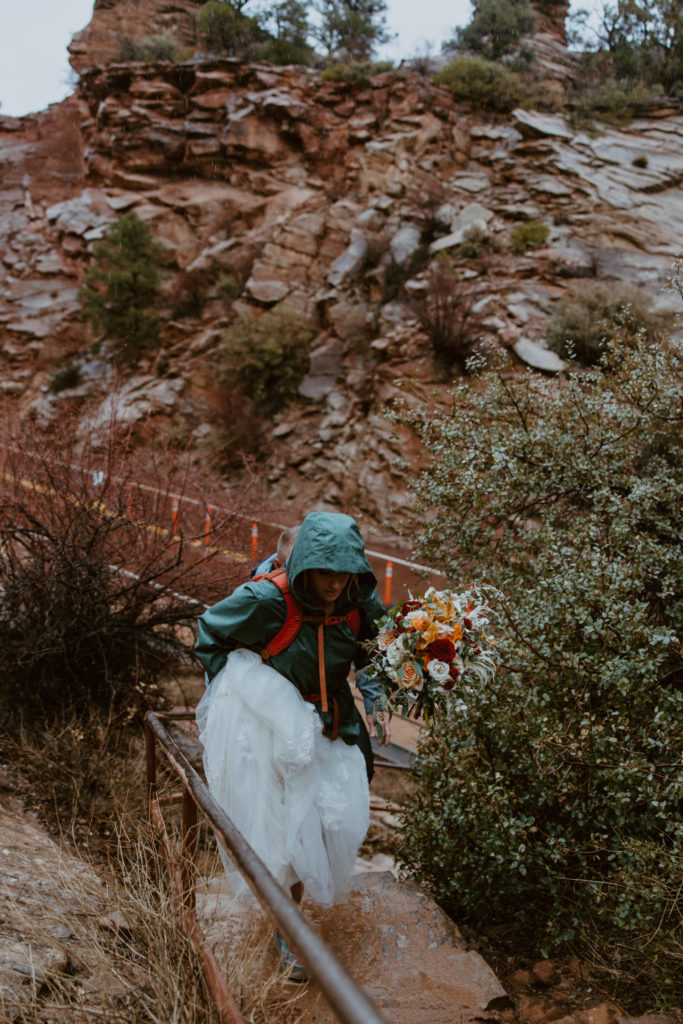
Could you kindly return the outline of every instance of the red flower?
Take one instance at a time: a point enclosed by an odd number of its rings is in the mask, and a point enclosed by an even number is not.
[[[442,688],[447,691],[451,690],[454,686],[456,681],[454,678],[450,677],[442,684]]]
[[[429,644],[428,650],[430,655],[437,660],[450,663],[455,655],[455,647],[451,640],[442,638],[435,640]]]
[[[454,684],[460,676],[460,671],[458,667],[452,664],[450,667],[450,677]]]
[[[463,619],[463,623],[464,627],[468,630],[472,630],[472,624],[471,620],[467,617],[466,617],[464,618]]]
[[[401,609],[401,613],[404,617],[412,611],[418,610],[421,606],[421,602],[417,600],[410,600],[403,603]]]

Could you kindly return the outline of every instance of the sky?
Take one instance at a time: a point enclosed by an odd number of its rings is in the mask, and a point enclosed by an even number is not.
[[[66,47],[72,36],[90,21],[94,0],[3,0],[0,16],[0,114],[19,116],[42,109],[70,94],[74,88]],[[383,47],[377,57],[397,61],[405,57],[439,52],[442,41],[451,36],[453,28],[469,23],[471,9],[469,0],[388,0],[388,27],[397,35],[393,41]]]

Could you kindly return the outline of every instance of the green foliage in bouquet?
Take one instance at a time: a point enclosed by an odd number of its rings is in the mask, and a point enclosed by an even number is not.
[[[507,639],[500,652],[501,666],[486,687],[473,687],[465,711],[448,708],[421,744],[416,764],[417,790],[404,815],[403,866],[461,921],[512,920],[532,928],[540,949],[568,941],[602,971],[607,983],[623,994],[630,984],[641,1009],[680,999],[682,993],[683,915],[680,868],[683,845],[683,668],[681,658],[683,595],[683,511],[682,352],[672,340],[658,346],[616,330],[597,367],[574,371],[561,383],[529,373],[515,381],[489,370],[475,390],[466,382],[454,388],[452,408],[442,414],[430,408],[403,411],[398,418],[417,432],[432,460],[414,480],[416,503],[412,521],[418,554],[456,579],[484,574],[502,592]]]

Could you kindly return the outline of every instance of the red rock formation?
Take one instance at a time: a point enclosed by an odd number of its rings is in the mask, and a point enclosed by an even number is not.
[[[196,42],[195,17],[202,0],[133,0],[95,0],[92,19],[88,25],[74,36],[69,46],[70,63],[79,74],[93,65],[109,62],[116,59],[122,39],[137,41],[152,35],[168,35],[174,37],[180,46],[194,48]]]
[[[395,382],[405,376],[430,402],[439,380],[428,340],[415,318],[414,302],[427,288],[425,267],[442,250],[458,268],[486,335],[516,358],[548,373],[558,369],[559,358],[542,346],[551,304],[578,278],[593,275],[643,280],[662,304],[664,284],[683,231],[677,171],[683,127],[671,111],[666,129],[641,119],[632,129],[603,129],[597,138],[575,130],[561,115],[517,110],[503,118],[478,116],[427,77],[410,72],[377,75],[368,83],[333,83],[300,69],[222,59],[178,63],[109,63],[82,74],[77,97],[30,119],[0,118],[0,393],[19,415],[58,416],[61,402],[79,399],[95,424],[106,387],[107,350],[90,366],[87,326],[79,316],[78,286],[96,243],[120,211],[136,211],[168,251],[163,348],[157,364],[143,359],[119,394],[131,421],[173,431],[176,419],[199,440],[214,428],[220,333],[235,315],[258,318],[266,309],[297,317],[315,334],[300,407],[294,403],[272,438],[275,456],[268,480],[277,500],[324,501],[380,520],[388,491],[403,486],[392,472],[392,458],[405,455],[411,439],[397,441],[378,410],[398,393]],[[511,251],[511,233],[529,219],[549,227],[546,246],[520,254]],[[49,394],[50,375],[67,359],[85,370],[79,393]],[[196,313],[179,313],[175,295],[187,274],[198,275],[205,288]],[[466,257],[461,248],[472,230],[484,254]],[[566,55],[566,48],[547,35],[536,38]]]
[[[535,34],[549,35],[562,44],[567,46],[566,21],[570,5],[568,0],[531,0],[531,5],[536,14],[536,22],[534,28]]]

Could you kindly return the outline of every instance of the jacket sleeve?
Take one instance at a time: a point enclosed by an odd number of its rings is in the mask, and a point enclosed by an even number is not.
[[[198,620],[198,634],[194,652],[205,669],[209,682],[224,667],[227,655],[239,645],[244,646],[259,652],[265,647],[268,641],[284,622],[286,615],[286,605],[278,591],[267,581],[242,584],[228,597],[209,608]]]
[[[382,688],[380,682],[369,680],[363,668],[369,662],[369,656],[363,647],[359,647],[358,655],[354,662],[355,676],[355,683],[363,699],[366,715],[371,713],[375,703],[382,693]],[[386,612],[386,608],[381,602],[375,589],[370,597],[361,606],[361,629],[358,640],[370,639],[377,634],[377,622]]]
[[[354,662],[357,669],[367,664],[368,658],[367,652],[361,645],[363,641],[374,638],[377,633],[377,621],[387,613],[375,590],[370,596],[360,603],[359,607],[361,614],[361,625],[358,638],[360,642]]]

